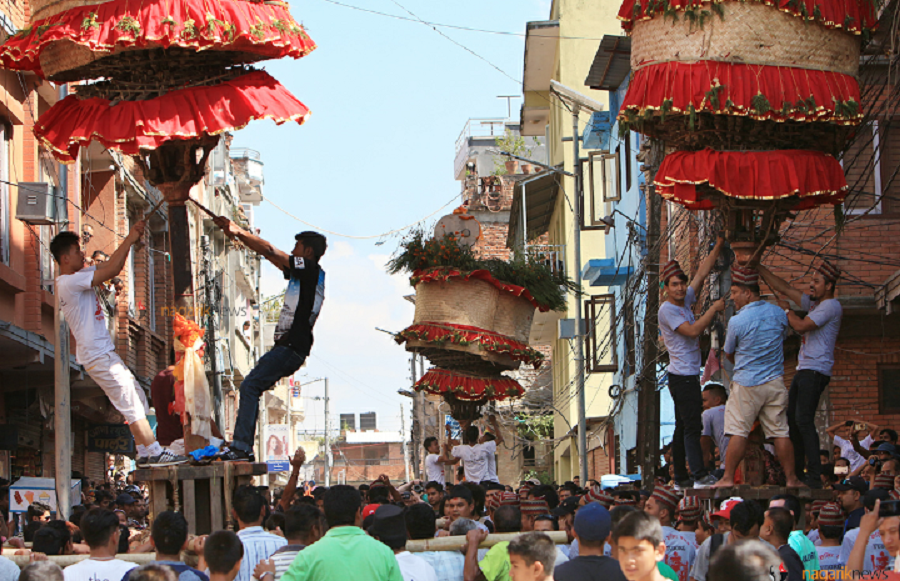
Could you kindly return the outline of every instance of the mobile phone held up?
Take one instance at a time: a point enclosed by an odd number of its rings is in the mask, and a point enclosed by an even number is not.
[[[893,517],[900,516],[900,501],[896,500],[891,500],[889,501],[881,501],[880,506],[879,513],[879,517]]]
[[[836,466],[834,469],[834,473],[836,476],[845,475],[849,474],[849,470],[850,471],[848,466]]]

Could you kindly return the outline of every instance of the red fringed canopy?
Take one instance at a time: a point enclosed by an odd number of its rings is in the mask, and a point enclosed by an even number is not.
[[[526,344],[496,333],[475,327],[439,322],[411,325],[396,336],[396,340],[399,344],[409,340],[415,340],[436,343],[450,343],[463,346],[476,345],[489,352],[509,355],[511,359],[533,365],[535,369],[539,368],[544,359],[543,354],[531,348]]]
[[[12,36],[0,49],[0,66],[9,69],[35,72],[42,75],[39,59],[41,52],[50,44],[59,41],[68,41],[91,50],[100,52],[123,48],[179,47],[200,50],[223,50],[247,53],[259,56],[258,60],[288,57],[301,58],[315,49],[316,45],[291,16],[286,3],[277,1],[253,2],[242,0],[216,0],[208,3],[195,0],[113,0],[100,4],[74,8],[42,20]]]
[[[424,271],[418,270],[414,272],[410,279],[411,286],[415,286],[422,282],[445,282],[449,280],[462,280],[479,279],[491,284],[500,290],[526,299],[542,312],[550,310],[549,306],[538,303],[526,288],[505,283],[496,279],[486,270],[479,270],[468,272],[463,272],[456,269],[447,267]]]
[[[524,388],[515,380],[507,377],[500,376],[488,378],[473,376],[437,368],[432,368],[415,385],[416,391],[425,391],[438,395],[453,394],[458,400],[469,401],[476,401],[486,399],[497,401],[521,396],[524,392]]]
[[[618,116],[619,120],[633,125],[647,110],[686,115],[692,106],[698,112],[745,116],[760,120],[820,122],[831,122],[842,125],[857,125],[863,117],[858,81],[851,76],[832,72],[786,67],[702,61],[696,63],[668,62],[643,66],[634,73]]]
[[[870,31],[876,28],[878,19],[875,9],[876,4],[870,0],[752,0],[760,1],[783,12],[808,20],[812,20],[828,28],[842,29],[855,34],[860,34],[864,31]],[[679,17],[689,10],[711,10],[711,4],[724,4],[724,18],[728,17],[726,0],[624,0],[618,14],[624,30],[630,32],[635,21],[644,20],[673,11],[680,13]]]
[[[680,151],[667,155],[661,164],[654,182],[660,195],[692,209],[710,209],[714,207],[713,202],[698,196],[697,185],[706,184],[729,197],[758,201],[775,200],[796,196],[801,199],[793,209],[802,210],[829,203],[840,203],[846,195],[848,187],[841,165],[834,157],[819,152],[799,150],[723,152],[705,149],[696,152]]]
[[[141,150],[154,150],[169,140],[194,138],[204,134],[213,135],[242,128],[252,120],[271,119],[279,124],[292,120],[302,125],[311,112],[274,78],[262,71],[255,71],[213,86],[188,88],[170,92],[160,97],[144,101],[121,101],[112,106],[108,100],[97,98],[80,100],[74,95],[65,98],[40,117],[35,127],[35,134],[58,160],[69,163],[76,159],[79,147],[95,139],[107,148],[117,150],[127,155],[138,155]]]

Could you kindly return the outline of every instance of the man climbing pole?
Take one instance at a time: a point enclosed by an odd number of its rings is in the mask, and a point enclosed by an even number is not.
[[[821,396],[830,381],[834,360],[834,350],[842,319],[842,308],[835,296],[835,287],[840,274],[839,268],[823,261],[815,271],[808,287],[808,294],[796,289],[762,265],[758,267],[760,274],[774,291],[787,297],[808,314],[803,318],[792,312],[787,301],[782,300],[777,303],[786,313],[791,328],[802,336],[797,369],[790,388],[787,413],[791,439],[794,449],[796,472],[801,476],[806,469],[806,484],[813,488],[822,488],[818,435],[815,424],[815,416]]]
[[[225,217],[216,217],[213,222],[231,239],[236,239],[268,260],[282,271],[289,282],[279,319],[275,331],[275,346],[258,360],[257,364],[241,383],[239,408],[232,443],[218,454],[217,458],[226,461],[255,461],[253,449],[260,398],[264,392],[271,389],[277,381],[294,373],[300,368],[309,354],[313,343],[313,329],[324,300],[325,273],[318,263],[327,248],[326,238],[317,232],[307,231],[295,235],[296,243],[290,255],[281,251],[265,240],[239,227]]]
[[[716,478],[708,473],[704,463],[700,439],[702,428],[702,399],[700,381],[701,357],[699,339],[704,330],[711,324],[717,312],[724,310],[725,303],[723,298],[716,300],[703,316],[695,320],[692,307],[721,251],[724,241],[720,237],[709,254],[700,264],[694,278],[690,281],[677,262],[673,260],[664,267],[661,277],[666,293],[666,300],[659,309],[659,327],[669,354],[668,383],[675,409],[675,429],[672,441],[675,483],[681,488],[700,487],[715,484]],[[690,477],[685,472],[685,455],[690,471]]]
[[[146,223],[142,220],[135,223],[123,243],[106,261],[90,267],[85,267],[85,255],[81,247],[81,238],[77,233],[69,231],[59,232],[50,243],[50,250],[59,266],[59,275],[56,280],[60,305],[77,342],[76,359],[106,394],[114,406],[125,418],[133,435],[137,448],[137,466],[142,467],[161,467],[187,463],[187,457],[174,454],[160,445],[154,436],[146,417],[149,407],[144,392],[128,368],[116,353],[98,293],[103,284],[117,276],[124,267],[131,247],[141,239]]]

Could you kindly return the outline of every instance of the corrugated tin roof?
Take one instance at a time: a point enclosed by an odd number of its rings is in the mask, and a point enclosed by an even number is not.
[[[590,89],[615,91],[629,75],[630,69],[631,38],[626,36],[620,36],[604,35],[596,54],[585,83]]]
[[[559,177],[556,171],[547,170],[527,180],[519,181],[515,184],[508,231],[507,245],[512,247],[514,242],[520,239],[522,235],[522,193],[524,188],[525,196],[527,228],[527,242],[548,231],[555,206],[559,188]]]

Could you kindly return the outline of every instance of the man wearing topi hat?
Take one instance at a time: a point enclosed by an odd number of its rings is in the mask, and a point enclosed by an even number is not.
[[[724,240],[720,237],[708,256],[703,260],[689,285],[687,276],[676,261],[671,261],[665,265],[660,277],[666,292],[666,300],[660,307],[658,316],[660,332],[669,354],[668,384],[675,411],[675,429],[672,441],[673,458],[676,484],[684,489],[693,486],[708,486],[715,483],[716,479],[706,471],[700,441],[702,426],[702,402],[700,380],[701,356],[699,342],[699,337],[712,321],[716,313],[725,309],[724,299],[717,300],[700,318],[695,320],[692,307],[720,253]],[[685,472],[685,456],[690,470],[690,476]]]
[[[738,310],[729,322],[723,351],[734,364],[730,395],[726,404],[725,417],[725,434],[731,436],[726,456],[725,473],[714,487],[730,487],[734,485],[735,471],[746,450],[747,440],[757,418],[767,439],[774,439],[776,455],[784,470],[787,487],[800,487],[803,483],[796,478],[793,449],[790,441],[787,417],[788,394],[783,381],[784,367],[783,341],[788,329],[788,319],[783,309],[760,299],[759,271],[735,264],[732,271],[731,297]]]
[[[792,311],[787,301],[781,300],[777,304],[786,312],[791,328],[802,336],[797,368],[789,392],[788,415],[790,437],[794,447],[796,473],[801,476],[806,467],[806,484],[814,488],[821,488],[821,463],[819,457],[819,440],[814,420],[820,397],[830,380],[834,363],[834,350],[842,319],[842,308],[835,296],[835,288],[841,269],[823,260],[813,274],[806,294],[798,290],[763,266],[759,265],[759,271],[766,283],[778,293],[786,296],[808,314],[803,318]]]

